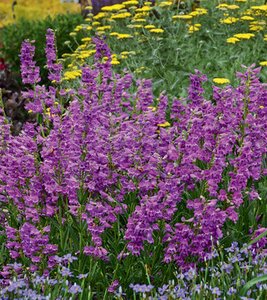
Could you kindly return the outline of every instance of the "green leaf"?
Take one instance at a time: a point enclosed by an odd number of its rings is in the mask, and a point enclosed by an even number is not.
[[[247,248],[251,245],[255,243],[261,239],[262,238],[266,236],[267,236],[267,229],[266,231],[262,233],[254,239],[251,241],[245,246],[240,250],[243,250]]]
[[[262,275],[264,276],[260,276],[253,279],[246,283],[242,289],[241,288],[240,296],[245,296],[248,290],[254,285],[260,282],[266,281],[267,279],[267,275]]]

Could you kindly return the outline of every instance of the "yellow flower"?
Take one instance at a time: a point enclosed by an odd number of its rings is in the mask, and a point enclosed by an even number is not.
[[[264,106],[259,106],[260,109],[264,109]]]
[[[250,16],[245,15],[240,18],[242,20],[249,21],[253,21],[254,19],[254,18]]]
[[[191,11],[189,15],[191,15],[193,17],[198,16],[200,14],[196,11],[192,11],[192,13]]]
[[[88,10],[92,10],[92,6],[86,6],[85,9]]]
[[[81,70],[77,70],[73,71],[66,71],[64,74],[63,80],[71,80],[81,76],[82,73]]]
[[[253,10],[257,10],[265,12],[267,12],[267,5],[262,5],[258,6],[252,6],[251,9]]]
[[[200,27],[198,26],[193,25],[189,26],[189,30],[188,28],[190,34],[191,33],[201,30],[200,29]]]
[[[125,6],[124,4],[114,4],[116,5],[109,6],[105,6],[100,9],[103,11],[111,12],[115,11],[118,11],[126,7]]]
[[[97,31],[103,31],[111,29],[111,26],[109,25],[105,25],[107,26],[101,26],[96,28]]]
[[[174,15],[172,18],[173,20],[180,19],[188,20],[193,18],[193,16],[191,15]]]
[[[151,10],[151,7],[149,6],[144,6],[135,10],[137,11],[135,12],[147,12]]]
[[[233,17],[229,17],[225,19],[221,19],[220,22],[220,23],[227,24],[231,24],[235,23],[240,19],[238,18]]]
[[[77,32],[81,30],[82,28],[83,30],[83,26],[79,25],[80,26],[75,26],[77,27],[73,30]]]
[[[85,51],[81,51],[77,57],[77,58],[82,59],[90,57],[94,54],[95,54],[96,50],[87,50]]]
[[[228,6],[228,4],[222,3],[223,4],[219,4],[219,5],[215,7],[221,10],[227,10]]]
[[[158,4],[160,5],[157,6],[162,7],[167,7],[173,5],[173,2],[171,1],[164,1]]]
[[[156,28],[148,30],[152,33],[163,33],[164,31],[164,30],[159,28]]]
[[[88,46],[86,44],[82,44],[75,50],[81,50],[86,48]]]
[[[249,23],[252,25],[262,25],[262,26],[266,25],[266,22],[262,20],[260,21],[253,21]]]
[[[238,33],[240,34],[236,34],[233,36],[239,39],[249,39],[255,36],[255,34],[249,33]]]
[[[89,37],[84,37],[86,38],[82,38],[81,41],[84,42],[90,42],[91,40],[91,38]]]
[[[136,13],[134,17],[134,19],[144,18],[150,15],[148,14],[150,13],[144,12],[139,12],[141,13]]]
[[[213,82],[219,84],[223,84],[230,83],[229,79],[225,78],[215,78],[214,77]]]
[[[167,120],[166,122],[158,124],[156,125],[159,127],[164,127],[162,128],[168,127],[172,126],[171,125]]]
[[[72,36],[76,36],[78,34],[76,32],[72,32],[68,35]]]
[[[132,23],[137,22],[146,22],[146,19],[140,18],[136,19],[134,19],[130,22],[134,22]]]
[[[157,110],[157,107],[149,106],[147,107],[150,109],[154,112]]]
[[[115,58],[111,60],[111,65],[117,65],[121,63]]]
[[[260,31],[264,29],[264,26],[254,25],[253,25],[249,27],[250,31]]]
[[[92,21],[92,26],[97,26],[101,25],[101,23],[97,21],[93,22]]]
[[[112,32],[108,35],[113,36],[118,36],[120,34],[116,32]]]
[[[118,34],[117,37],[117,39],[124,39],[133,38],[133,36],[129,34]]]
[[[207,9],[203,8],[196,8],[195,11],[197,11],[199,15],[204,15],[208,13]]]
[[[234,10],[241,8],[237,5],[228,5],[227,9]]]
[[[131,15],[129,12],[123,12],[125,13],[121,13],[114,15],[111,16],[111,19],[124,19],[132,16]]]
[[[231,43],[234,44],[239,41],[241,40],[235,37],[231,37],[227,39],[227,43]]]
[[[50,114],[50,111],[51,110],[49,106],[47,109],[46,107],[46,111],[45,114],[49,116],[50,116],[51,112]]]
[[[104,12],[100,12],[92,18],[95,20],[98,20],[104,18],[108,16],[108,14]]]
[[[267,61],[263,61],[259,63],[261,66],[267,66]]]
[[[153,25],[145,25],[144,28],[147,29],[154,29],[156,27]]]
[[[139,24],[130,24],[126,26],[129,28],[143,28],[143,25]]]
[[[139,1],[126,1],[122,3],[126,6],[134,6],[139,4]]]

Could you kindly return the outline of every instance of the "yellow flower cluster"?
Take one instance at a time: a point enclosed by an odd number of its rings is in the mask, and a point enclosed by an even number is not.
[[[70,59],[73,63],[68,70],[70,74],[66,73],[65,78],[77,78],[72,74],[77,74],[76,68],[87,62],[88,58],[92,57],[95,51],[94,46],[91,42],[91,36],[98,35],[105,35],[107,40],[112,38],[113,42],[118,40],[118,43],[125,45],[125,50],[132,50],[127,46],[140,43],[148,43],[150,38],[161,40],[168,36],[169,27],[164,27],[160,28],[158,20],[152,17],[152,9],[159,13],[162,18],[166,11],[173,22],[172,27],[176,27],[183,30],[186,29],[188,34],[197,34],[198,31],[204,32],[209,30],[206,24],[202,23],[203,16],[209,13],[207,9],[200,7],[186,13],[182,14],[180,10],[174,10],[176,6],[175,1],[156,1],[156,7],[152,7],[150,2],[145,2],[140,6],[138,0],[129,0],[122,3],[104,7],[95,17],[91,14],[85,19],[86,23],[76,27],[72,34],[74,38],[79,31],[86,35],[82,40],[82,44],[74,51],[73,55],[65,55],[66,59]],[[218,2],[216,13],[218,17],[218,21],[216,25],[221,26],[228,31],[228,27],[242,28],[244,32],[230,30],[236,34],[226,37],[226,42],[233,45],[254,38],[258,31],[262,31],[266,29],[266,19],[267,5],[255,5],[255,1],[251,1],[254,6],[246,0],[224,1],[228,3]],[[122,64],[124,60],[130,57],[132,51],[122,51],[121,53],[113,54],[111,62],[114,65]],[[213,78],[213,82],[217,84],[225,84],[231,82],[226,78],[218,78]],[[146,72],[147,68],[141,67],[137,67],[135,73]],[[264,38],[267,42],[267,34]],[[260,65],[264,65],[263,61]]]
[[[169,127],[172,125],[167,121],[166,121],[163,123],[157,124],[158,127],[167,128],[165,127]]]
[[[125,5],[123,4],[117,4],[110,6],[106,6],[102,7],[102,11],[107,12],[112,12],[116,11],[115,12],[125,8]]]
[[[129,12],[122,12],[124,13],[119,13],[111,16],[111,19],[124,19],[132,16],[131,15]]]
[[[66,81],[70,80],[75,79],[81,76],[82,73],[81,70],[74,70],[72,71],[67,71],[64,73],[63,80],[68,80]]]
[[[0,28],[22,18],[30,19],[31,20],[42,19],[48,16],[54,16],[58,14],[63,14],[69,12],[80,12],[80,5],[73,3],[61,3],[60,0],[49,0],[51,1],[43,0],[23,0],[17,1],[17,3],[14,7],[14,13],[16,17],[14,20],[13,13],[11,8],[14,1],[12,0],[2,0],[0,3]]]
[[[246,24],[249,31],[252,32],[257,32],[262,31],[266,29],[266,25],[267,5],[252,5],[245,0],[236,0],[235,2],[245,3],[247,4],[243,7],[235,4],[221,3],[216,7],[220,10],[224,11],[224,18],[219,21],[223,24],[227,24],[231,25],[239,21],[241,22],[244,21],[243,24]],[[234,44],[242,40],[247,40],[255,36],[253,33],[240,33],[226,39],[227,43]],[[256,2],[255,0],[251,2]]]
[[[231,24],[235,23],[239,21],[239,18],[233,17],[227,17],[229,18],[221,19],[220,21],[221,23],[226,24]]]
[[[223,4],[219,4],[219,5],[215,7],[221,10],[235,10],[241,8],[237,5],[231,4],[221,3]]]
[[[219,84],[225,84],[230,83],[229,79],[225,78],[214,78],[213,81],[214,83]]]

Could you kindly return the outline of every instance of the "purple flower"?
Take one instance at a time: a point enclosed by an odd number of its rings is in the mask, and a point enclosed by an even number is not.
[[[148,285],[142,284],[144,285],[136,284],[130,284],[129,287],[132,288],[135,293],[142,293],[149,292],[155,287],[152,285]]]
[[[108,292],[113,293],[114,293],[119,285],[119,280],[114,280],[111,284],[108,289]]]
[[[69,293],[77,295],[75,294],[77,294],[82,292],[82,288],[78,285],[75,283],[73,283],[75,284],[71,286],[68,290]]]
[[[73,276],[72,273],[69,268],[67,268],[63,266],[60,271],[60,272],[63,277],[72,277]]]
[[[67,254],[62,257],[62,261],[64,261],[66,263],[71,263],[76,260],[78,260],[78,258],[74,256],[71,256],[73,255],[69,253]]]
[[[79,279],[84,279],[88,277],[89,275],[89,273],[84,273],[86,274],[80,274],[76,277]]]
[[[56,59],[56,54],[55,39],[55,35],[53,30],[52,29],[48,29],[47,31],[46,38],[46,51],[45,49],[47,61],[47,65],[49,72],[48,79],[52,81],[60,82],[61,76],[62,66],[61,64],[57,64],[55,63]]]
[[[220,296],[221,294],[221,290],[217,287],[212,288],[210,289],[212,294],[215,295]]]
[[[230,274],[233,269],[234,268],[232,264],[228,264],[224,262],[221,267],[221,270],[225,271],[226,273]]]
[[[20,56],[21,66],[21,72],[22,82],[25,84],[31,84],[33,85],[37,83],[41,80],[39,73],[39,67],[36,67],[35,63],[33,59],[35,51],[35,47],[31,44],[35,42],[33,41],[26,40],[22,43]]]

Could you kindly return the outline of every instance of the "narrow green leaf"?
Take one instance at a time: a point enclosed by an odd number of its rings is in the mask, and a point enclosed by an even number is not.
[[[247,248],[251,245],[255,243],[261,239],[262,238],[266,236],[267,236],[267,229],[266,231],[262,233],[254,239],[251,241],[245,246],[240,250],[243,250]]]
[[[245,296],[248,290],[254,285],[260,282],[266,281],[267,279],[267,275],[262,275],[264,276],[260,276],[253,279],[246,283],[242,289],[241,288],[240,296]]]

